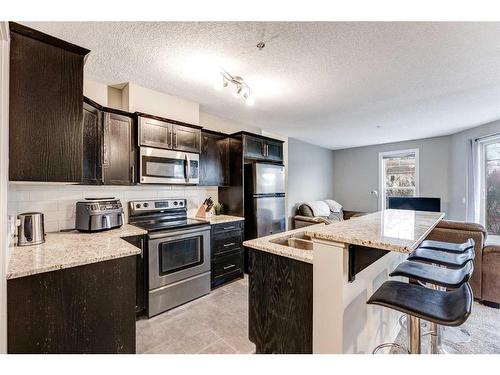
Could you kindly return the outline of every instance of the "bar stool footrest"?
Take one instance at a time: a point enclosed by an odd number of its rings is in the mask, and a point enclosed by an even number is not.
[[[390,342],[392,343],[385,343],[381,344],[374,348],[374,349],[372,352],[372,354],[377,354],[377,352],[383,349],[388,348],[397,348],[406,354],[409,354],[409,352],[407,348],[401,345],[394,342]]]

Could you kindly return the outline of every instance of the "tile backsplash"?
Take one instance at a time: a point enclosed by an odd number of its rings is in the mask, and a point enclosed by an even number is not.
[[[218,200],[218,187],[180,186],[159,186],[155,185],[127,186],[101,186],[73,185],[42,183],[9,183],[8,200],[8,215],[16,215],[20,213],[34,211],[43,213],[45,222],[45,232],[52,232],[75,227],[75,205],[77,201],[87,197],[114,197],[120,199],[124,208],[126,220],[128,223],[128,202],[136,200],[170,198],[186,198],[188,203],[188,215],[193,217],[206,198],[210,196],[214,201]]]

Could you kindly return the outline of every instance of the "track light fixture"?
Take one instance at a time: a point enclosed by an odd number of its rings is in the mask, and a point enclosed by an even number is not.
[[[233,97],[242,97],[247,105],[254,105],[254,100],[252,91],[246,82],[244,82],[243,78],[239,76],[233,76],[225,71],[223,69],[220,73],[220,78],[216,81],[215,86],[216,89],[220,90],[226,87],[231,83],[234,87]]]

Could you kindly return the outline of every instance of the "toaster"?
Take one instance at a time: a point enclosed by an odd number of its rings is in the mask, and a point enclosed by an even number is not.
[[[93,232],[111,229],[121,227],[124,221],[124,217],[122,205],[119,199],[111,198],[85,198],[85,200],[79,201],[76,204],[76,213],[75,226],[78,231],[87,232]]]

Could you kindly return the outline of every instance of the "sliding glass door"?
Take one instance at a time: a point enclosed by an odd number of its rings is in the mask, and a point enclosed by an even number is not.
[[[495,137],[481,142],[480,153],[481,158],[480,169],[480,179],[481,187],[480,191],[481,197],[480,214],[482,223],[486,228],[489,235],[500,235],[500,137]]]

